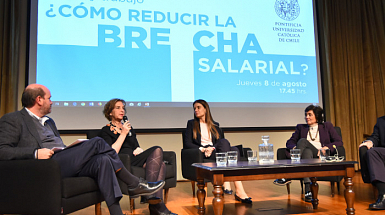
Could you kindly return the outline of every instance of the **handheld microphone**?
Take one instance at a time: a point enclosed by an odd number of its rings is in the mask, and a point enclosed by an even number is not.
[[[128,121],[128,117],[127,116],[123,116],[123,121],[124,123]],[[132,134],[130,130],[128,136],[132,136]],[[132,128],[132,127],[131,126],[131,128]]]

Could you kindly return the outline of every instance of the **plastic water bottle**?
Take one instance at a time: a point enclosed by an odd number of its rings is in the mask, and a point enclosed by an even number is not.
[[[273,163],[274,161],[274,157],[273,144],[270,144],[269,141],[269,136],[262,136],[262,139],[263,143],[259,145],[259,161],[263,163]]]

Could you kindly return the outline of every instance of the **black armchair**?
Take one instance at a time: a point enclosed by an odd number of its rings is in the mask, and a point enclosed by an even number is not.
[[[195,163],[216,162],[214,161],[209,159],[205,159],[202,153],[199,149],[182,149],[181,152],[181,156],[182,162],[181,160],[182,168],[182,176],[187,179],[191,181],[192,191],[193,191],[193,195],[195,198],[195,183],[197,180],[196,171],[194,167],[192,167],[192,164]],[[252,149],[248,148],[243,148],[241,144],[237,146],[239,153],[240,151],[240,161],[247,161],[247,151]],[[186,131],[182,131],[182,139],[184,136]]]
[[[166,166],[166,172],[164,190],[164,198],[163,200],[165,204],[167,201],[169,189],[170,188],[176,187],[177,179],[177,174],[176,170],[177,168],[176,157],[176,153],[173,151],[163,151],[163,159]],[[129,171],[134,175],[138,177],[145,178],[145,168],[133,166],[131,166],[130,156],[125,154],[119,154],[119,156],[124,165],[127,169]],[[89,130],[87,133],[87,138],[89,139],[94,137],[99,136],[100,129],[96,130]],[[125,183],[118,179],[121,190],[123,194],[128,195],[128,188]],[[134,199],[130,198],[130,209],[132,213],[135,208]]]
[[[326,177],[319,177],[318,176],[317,181],[330,181],[331,187],[331,191],[333,198],[335,194],[334,189],[335,191],[335,184],[337,184],[337,190],[339,194],[340,188],[340,183],[338,183],[342,180],[343,176],[328,176]],[[290,158],[290,154],[289,149],[285,148],[279,148],[277,151],[277,160],[291,159]],[[339,146],[338,148],[337,146],[338,156],[344,156],[344,160],[345,158],[346,160],[345,149],[343,146]],[[337,133],[342,137],[340,127],[334,127]],[[297,179],[300,180],[301,186],[301,193],[303,193],[303,180],[301,179]],[[290,194],[290,184],[286,184],[288,194]]]
[[[91,177],[71,177],[62,179],[59,164],[54,160],[22,160],[0,161],[0,214],[25,214],[54,215],[67,214],[95,204],[95,214],[101,215],[101,203],[104,199],[99,190],[97,183]]]
[[[364,146],[359,148],[359,155],[360,159],[361,173],[362,179],[364,183],[371,183],[370,176],[368,168],[366,154],[368,150],[368,148]],[[376,187],[374,186],[372,186],[373,191],[374,199],[376,199],[378,195],[378,191]],[[364,137],[365,139],[371,135],[364,135]]]

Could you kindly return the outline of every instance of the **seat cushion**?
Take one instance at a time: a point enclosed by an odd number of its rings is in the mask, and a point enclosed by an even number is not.
[[[64,198],[68,198],[82,194],[89,192],[98,191],[99,189],[97,184],[95,180],[89,177],[68,177],[70,178],[66,178],[62,179],[62,197]]]

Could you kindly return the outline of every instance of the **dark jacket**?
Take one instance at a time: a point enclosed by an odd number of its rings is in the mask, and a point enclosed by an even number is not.
[[[22,110],[6,114],[0,120],[0,160],[27,159],[34,159],[34,153],[35,149],[42,148],[41,140],[32,117],[28,113],[24,107]],[[52,129],[56,137],[60,137],[60,135],[53,120],[50,118],[46,122]]]
[[[322,146],[327,146],[331,151],[332,152],[335,150],[333,146],[334,144],[336,147],[344,145],[343,144],[342,139],[340,135],[338,134],[334,128],[333,124],[329,122],[328,122],[323,123],[318,125],[320,141]],[[309,130],[309,126],[306,124],[297,124],[295,132],[293,133],[291,138],[287,141],[286,146],[289,150],[296,146],[297,142],[302,138],[307,138],[307,135]]]
[[[385,116],[384,116],[377,118],[377,122],[375,126],[374,127],[373,132],[370,137],[367,138],[367,140],[371,140],[373,142],[373,146],[376,147],[385,147]]]
[[[198,148],[202,146],[201,143],[201,136],[198,131],[197,133],[197,137],[195,140],[193,137],[193,133],[194,119],[192,119],[187,122],[187,126],[185,134],[183,138],[183,148],[185,149],[189,149]],[[212,141],[214,147],[216,147],[217,141],[217,140],[222,139],[224,138],[224,134],[220,128],[219,125],[219,123],[215,122],[214,121],[215,127],[219,134],[219,138],[217,139],[215,138],[215,134],[213,133],[211,133]]]

